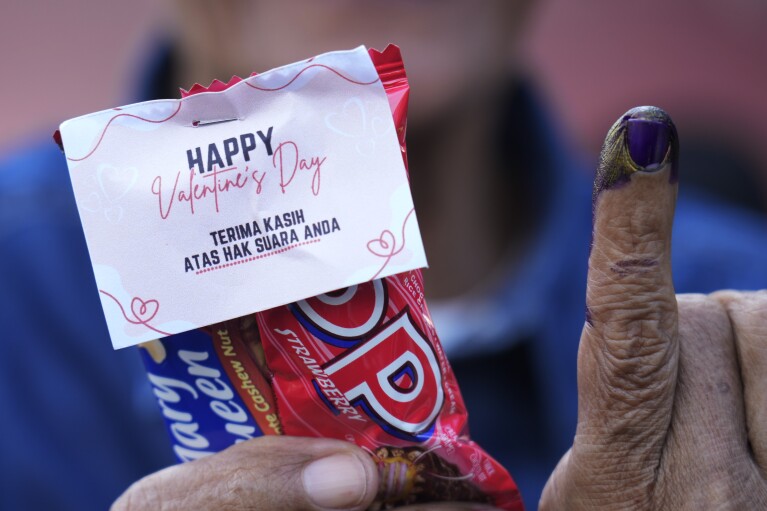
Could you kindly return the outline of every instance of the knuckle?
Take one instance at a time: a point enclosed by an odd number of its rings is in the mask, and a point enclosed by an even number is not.
[[[721,302],[711,295],[678,295],[679,320],[681,325],[692,334],[689,339],[694,343],[704,342],[712,338],[726,338],[731,336],[732,327],[726,308]]]
[[[758,338],[767,333],[767,290],[753,292],[740,292],[730,291],[718,292],[711,294],[712,298],[716,300],[724,306],[736,330],[743,330],[747,333],[754,333]]]

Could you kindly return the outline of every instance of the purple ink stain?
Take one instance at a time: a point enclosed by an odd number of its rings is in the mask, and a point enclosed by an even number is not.
[[[627,121],[627,130],[626,134],[630,156],[637,165],[644,168],[648,171],[658,169],[665,159],[670,143],[670,127],[668,123],[642,118],[632,118]]]
[[[603,190],[625,187],[631,183],[631,175],[636,171],[643,172],[653,172],[659,169],[661,164],[667,161],[671,164],[669,184],[678,183],[678,138],[675,126],[669,115],[659,107],[643,106],[631,109],[619,118],[610,130],[605,140],[600,157],[594,182],[592,198],[592,216],[596,211],[596,200]],[[625,157],[621,157],[621,145],[625,148],[634,164],[640,168],[632,167]],[[590,249],[593,245],[593,231]]]

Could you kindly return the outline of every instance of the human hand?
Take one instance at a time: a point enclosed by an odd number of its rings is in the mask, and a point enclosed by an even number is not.
[[[350,443],[337,440],[266,436],[235,445],[221,452],[195,461],[169,467],[146,477],[131,486],[112,506],[112,511],[126,511],[160,509],[165,511],[184,510],[222,510],[227,509],[269,511],[313,510],[341,509],[350,511],[367,509],[373,501],[379,488],[379,477],[375,463],[366,452]],[[465,511],[490,508],[469,504],[436,504],[401,508],[400,511]]]
[[[587,321],[581,337],[578,361],[579,418],[573,446],[560,462],[544,489],[541,510],[613,509],[651,510],[706,509],[767,509],[767,293],[718,292],[712,295],[675,295],[671,278],[670,257],[671,228],[675,201],[678,145],[675,128],[664,111],[644,107],[629,111],[610,129],[602,151],[594,191],[594,228],[587,289]]]

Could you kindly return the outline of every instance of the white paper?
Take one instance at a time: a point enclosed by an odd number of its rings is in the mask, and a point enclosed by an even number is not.
[[[61,131],[73,186],[113,346],[120,348],[240,316],[426,265],[406,174],[386,94],[365,48],[330,53],[254,76],[222,92],[204,92],[183,99],[151,101],[83,116],[62,123]]]

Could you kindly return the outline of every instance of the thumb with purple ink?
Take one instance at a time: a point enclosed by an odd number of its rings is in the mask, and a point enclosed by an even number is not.
[[[613,442],[625,439],[621,436],[640,426],[644,432],[643,441],[646,446],[653,436],[662,441],[667,429],[674,389],[677,345],[677,304],[673,285],[670,259],[672,226],[677,192],[677,162],[678,144],[675,127],[666,112],[654,107],[639,107],[629,111],[616,122],[607,135],[600,158],[594,187],[592,248],[590,253],[586,300],[587,320],[582,334],[579,352],[579,383],[580,423],[585,434],[596,435],[594,441]]]
[[[561,461],[548,483],[541,503],[543,509],[652,508],[645,499],[649,498],[672,415],[677,369],[677,303],[673,287],[670,262],[671,234],[677,190],[677,166],[678,142],[675,128],[667,113],[655,107],[639,107],[628,111],[609,129],[599,160],[593,194],[593,236],[589,264],[586,304],[587,320],[581,336],[578,359],[579,415],[576,435],[572,449]]]

